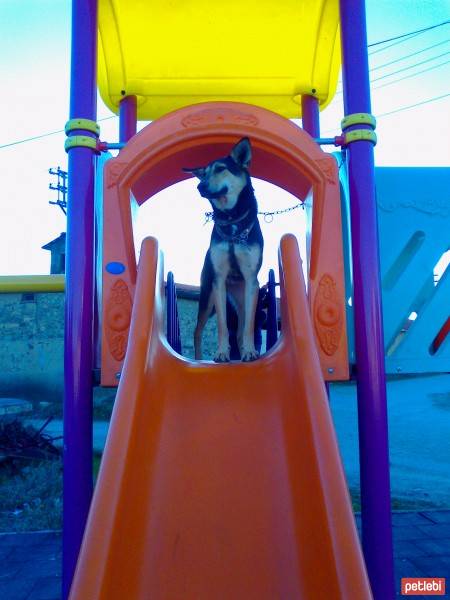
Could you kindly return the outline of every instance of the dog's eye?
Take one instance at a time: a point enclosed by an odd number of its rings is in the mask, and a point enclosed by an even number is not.
[[[218,166],[216,167],[215,168],[215,173],[219,173],[225,171],[225,167],[223,166]]]

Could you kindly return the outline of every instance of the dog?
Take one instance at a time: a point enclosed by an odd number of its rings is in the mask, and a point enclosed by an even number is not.
[[[237,315],[237,340],[241,360],[245,362],[254,361],[260,356],[255,346],[255,317],[259,294],[258,274],[262,263],[264,241],[257,216],[258,208],[249,172],[252,151],[249,138],[242,138],[232,149],[228,156],[213,161],[204,167],[182,169],[200,179],[198,190],[201,196],[209,200],[212,206],[214,224],[209,247],[202,267],[198,316],[194,336],[195,359],[201,360],[202,354],[201,343],[204,326],[215,309],[217,317],[218,331],[218,347],[213,359],[216,363],[230,362],[230,342],[227,321],[227,300],[231,303]]]

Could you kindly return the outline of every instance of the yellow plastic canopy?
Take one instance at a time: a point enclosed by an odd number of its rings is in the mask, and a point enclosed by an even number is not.
[[[151,120],[180,107],[201,102],[223,100],[244,102],[267,108],[288,118],[301,117],[301,94],[317,96],[322,109],[329,103],[335,92],[340,62],[339,19],[338,0],[99,0],[99,86],[102,99],[112,111],[117,113],[121,99],[130,94],[138,97],[138,119]]]

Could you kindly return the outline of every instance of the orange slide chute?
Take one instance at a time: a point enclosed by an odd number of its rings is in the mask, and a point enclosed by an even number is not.
[[[142,248],[128,349],[111,425],[70,596],[70,600],[178,600],[371,599],[371,595],[329,408],[310,320],[297,243],[291,234],[282,239],[280,253],[282,336],[274,348],[254,363],[215,364],[185,360],[169,348],[163,330],[164,313],[162,261],[155,238],[146,238]]]

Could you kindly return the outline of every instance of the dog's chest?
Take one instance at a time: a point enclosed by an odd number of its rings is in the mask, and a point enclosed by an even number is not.
[[[248,273],[257,271],[257,267],[260,257],[260,249],[257,245],[237,244],[226,241],[213,245],[210,249],[211,260],[216,277],[231,280],[241,280]]]

